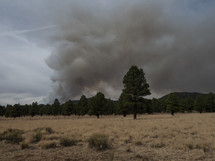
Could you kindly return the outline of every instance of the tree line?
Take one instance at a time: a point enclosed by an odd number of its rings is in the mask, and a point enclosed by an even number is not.
[[[54,115],[52,116],[62,115],[66,116],[75,115],[81,116],[86,115],[94,115],[98,117],[98,119],[100,115],[121,115],[125,116],[129,114],[134,114],[133,104],[129,102],[129,98],[124,98],[123,93],[120,97],[118,101],[114,101],[110,99],[105,98],[104,93],[98,92],[94,97],[88,98],[84,95],[81,96],[80,100],[76,101],[72,101],[70,100],[62,104],[56,98],[53,104],[38,104],[36,101],[29,105],[23,105],[17,104],[4,106],[0,106],[0,116],[11,117],[32,116],[41,115],[39,116],[48,115]],[[160,113],[170,113],[173,115],[178,112],[183,113],[200,112],[198,113],[209,112],[215,112],[215,95],[212,93],[204,94],[200,94],[194,98],[190,97],[189,95],[185,98],[181,98],[171,92],[166,99],[155,99],[157,98],[149,99],[144,99],[142,98],[137,101],[136,109],[136,113],[140,114],[149,113],[147,114]]]
[[[94,97],[88,98],[84,95],[81,96],[80,100],[76,101],[72,101],[70,100],[62,104],[61,105],[58,99],[57,99],[52,103],[54,104],[39,104],[36,102],[31,103],[33,104],[28,105],[28,104],[24,105],[16,104],[12,105],[0,106],[0,116],[11,117],[32,116],[32,117],[38,115],[42,116],[46,115],[48,116],[52,115],[53,116],[62,115],[66,116],[75,115],[81,116],[86,115],[94,115],[98,118],[102,115],[117,115],[122,114],[124,109],[119,107],[119,103],[118,101],[114,101],[110,99],[105,98],[104,94],[100,92],[98,92]],[[138,112],[143,113],[147,112],[142,108],[146,105],[142,103],[142,106]],[[127,114],[131,114],[133,110],[129,109],[131,110],[125,112],[127,112]]]
[[[76,115],[80,116],[85,115],[94,115],[98,118],[102,115],[123,115],[124,117],[129,114],[133,114],[136,120],[137,114],[150,113],[148,114],[157,113],[164,113],[168,112],[173,115],[177,112],[191,112],[196,111],[200,113],[205,112],[215,112],[215,95],[212,93],[205,94],[181,93],[172,93],[166,96],[159,99],[154,98],[152,99],[147,99],[143,97],[149,95],[150,95],[149,85],[146,81],[145,74],[141,68],[140,69],[136,66],[132,66],[126,74],[123,79],[124,87],[118,101],[114,101],[105,97],[103,93],[99,92],[94,96],[90,98],[88,98],[84,95],[81,96],[80,100],[74,101],[69,100],[62,104],[61,105],[57,97],[52,104],[38,104],[36,101],[29,105],[28,104],[24,105],[17,104],[4,106],[0,106],[0,116],[11,117],[32,116],[41,115],[39,116],[47,115],[51,115],[55,116],[60,115],[68,116],[72,115]]]
[[[188,112],[190,113],[194,111],[197,112],[201,113],[206,112],[215,112],[215,96],[213,93],[203,94],[196,94],[195,92],[196,97],[192,97],[193,94],[191,93],[187,93],[187,96],[182,98],[179,96],[177,96],[177,93],[170,93],[166,99],[162,99],[156,100],[158,99],[152,99],[152,103],[153,111],[158,112],[169,112],[173,115],[177,112],[182,112],[180,113]]]

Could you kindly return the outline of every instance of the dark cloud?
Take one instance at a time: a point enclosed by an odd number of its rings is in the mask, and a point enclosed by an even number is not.
[[[50,68],[54,70],[53,78],[55,95],[64,100],[78,97],[82,94],[92,95],[97,91],[103,91],[107,97],[117,98],[122,88],[122,80],[124,75],[132,64],[143,68],[146,74],[147,79],[154,94],[163,94],[170,91],[197,91],[204,92],[215,91],[215,87],[213,84],[215,77],[212,72],[215,67],[213,61],[215,57],[214,36],[215,21],[212,17],[214,14],[214,2],[210,1],[206,3],[168,0],[160,2],[158,1],[144,1],[137,0],[133,1],[97,1],[97,3],[86,3],[74,1],[58,14],[56,21],[60,27],[57,33],[54,35],[52,43],[55,44],[55,49],[46,61]]]

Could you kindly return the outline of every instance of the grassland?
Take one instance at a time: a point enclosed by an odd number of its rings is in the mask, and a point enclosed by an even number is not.
[[[79,117],[75,116],[65,117],[61,116],[55,117],[36,117],[8,118],[0,117],[0,131],[1,135],[8,129],[18,129],[22,131],[21,135],[23,139],[22,139],[17,143],[11,143],[3,139],[0,142],[0,160],[3,161],[12,160],[21,161],[26,160],[33,161],[44,160],[48,161],[55,160],[73,161],[78,160],[90,160],[94,161],[99,160],[120,160],[161,161],[168,160],[175,161],[194,160],[215,161],[215,114],[201,114],[195,113],[193,114],[177,114],[173,117],[168,114],[139,115],[137,120],[133,120],[132,115],[125,118],[121,116],[103,116],[99,119],[92,117]],[[108,139],[105,146],[106,148],[100,150],[89,145],[89,139],[96,134],[101,134],[104,138]]]

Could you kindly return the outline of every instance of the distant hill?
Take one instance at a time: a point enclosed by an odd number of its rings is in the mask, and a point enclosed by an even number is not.
[[[174,94],[177,98],[182,99],[188,98],[189,97],[193,99],[195,99],[197,96],[202,95],[206,95],[206,94],[195,92],[172,92],[174,93],[170,93],[161,97],[162,98],[158,98],[158,100],[163,101],[165,101],[168,97],[170,94]],[[78,100],[72,100],[73,103],[76,104],[80,101]],[[115,103],[118,103],[118,100],[111,100]],[[144,99],[149,101],[152,99],[148,99],[144,98]]]
[[[158,99],[161,100],[166,100],[170,94],[174,94],[177,98],[182,99],[188,98],[189,97],[195,99],[197,96],[202,95],[206,95],[202,93],[192,92],[174,92],[169,94],[168,94]]]

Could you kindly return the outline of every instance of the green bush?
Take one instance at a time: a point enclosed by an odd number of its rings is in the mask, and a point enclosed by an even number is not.
[[[38,132],[35,133],[37,134],[34,134],[31,140],[32,144],[33,143],[39,142],[42,138],[42,134],[39,130]]]
[[[103,134],[93,134],[88,140],[89,146],[92,147],[96,148],[98,150],[105,150],[111,147],[110,140],[109,142],[109,137],[107,135]]]
[[[17,129],[9,129],[0,134],[0,141],[2,140],[6,140],[7,142],[15,144],[20,144],[18,143],[24,140],[24,138],[22,136],[23,133],[25,133],[21,130]]]
[[[78,141],[74,139],[65,138],[61,138],[60,141],[60,145],[65,146],[63,147],[67,147],[71,146],[76,145]]]
[[[47,149],[56,148],[57,146],[56,142],[51,142],[53,143],[48,143],[43,145],[42,147],[43,149]]]

